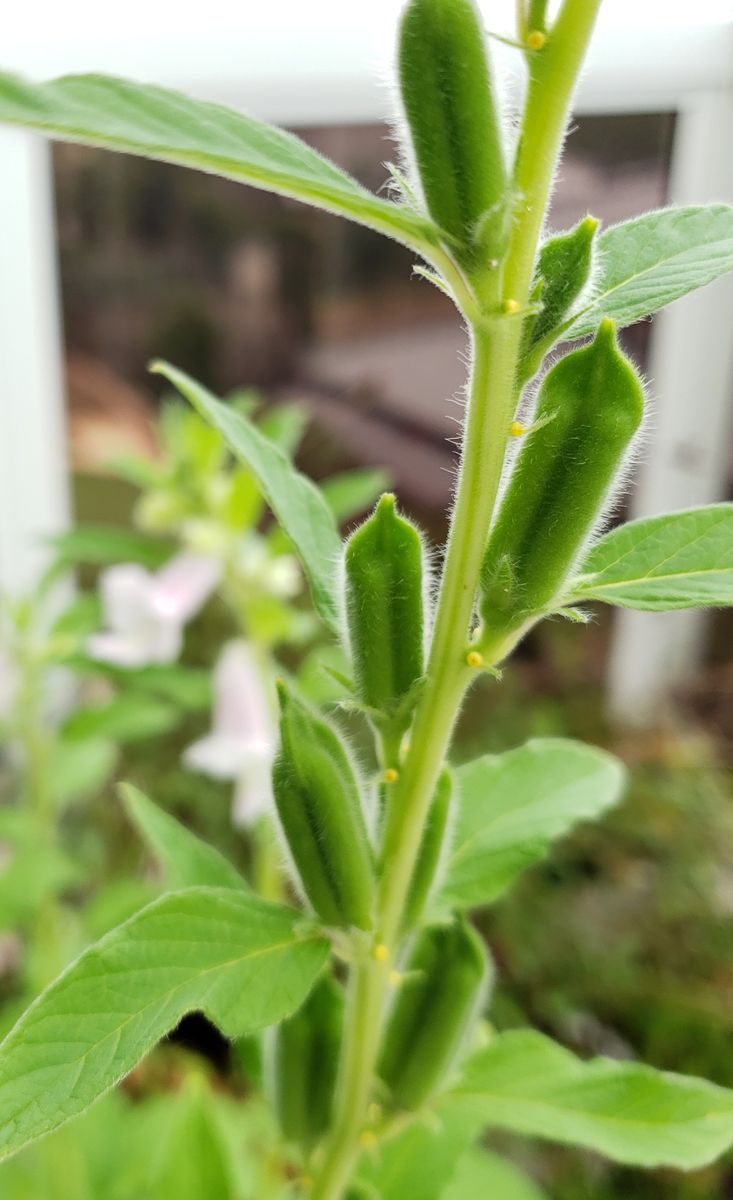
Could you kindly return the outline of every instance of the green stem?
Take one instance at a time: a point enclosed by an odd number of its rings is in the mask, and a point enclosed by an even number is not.
[[[566,0],[543,51],[533,57],[533,70],[517,152],[514,183],[520,197],[500,288],[484,300],[486,307],[482,320],[472,322],[472,370],[464,450],[448,542],[425,686],[417,707],[410,744],[392,800],[385,833],[382,875],[378,898],[378,940],[390,958],[396,952],[399,929],[432,798],[471,673],[465,659],[484,549],[503,469],[509,424],[516,401],[516,376],[521,335],[521,319],[500,315],[502,299],[517,301],[520,310],[527,303],[544,215],[563,138],[573,89],[601,0]],[[388,984],[388,974],[381,956],[359,963],[353,974],[342,1056],[339,1113],[324,1151],[312,1192],[312,1200],[340,1200],[356,1162],[371,1089]]]
[[[564,137],[573,93],[602,0],[565,0],[543,49],[531,56],[530,79],[515,163],[513,185],[519,197],[505,265],[503,295],[525,303],[530,289],[536,253]]]
[[[49,766],[52,743],[43,723],[42,702],[45,681],[43,671],[36,660],[34,645],[24,649],[18,665],[22,682],[18,702],[17,734],[21,746],[23,766],[23,796],[29,821],[34,828],[39,853],[52,853],[58,836],[49,775]],[[65,964],[61,947],[61,916],[59,903],[55,896],[48,896],[41,902],[33,920],[32,952],[28,983],[33,993],[37,994],[58,974]]]

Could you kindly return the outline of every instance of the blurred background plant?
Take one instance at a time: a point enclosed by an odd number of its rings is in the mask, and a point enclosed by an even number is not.
[[[138,838],[116,798],[113,782],[121,777],[142,784],[160,804],[226,851],[264,895],[281,895],[280,855],[268,816],[270,763],[274,749],[275,673],[296,672],[301,688],[315,699],[343,696],[333,650],[319,644],[324,631],[304,598],[299,568],[283,535],[269,519],[253,475],[231,459],[219,434],[173,401],[162,408],[156,457],[127,456],[117,467],[138,491],[133,528],[82,525],[55,540],[51,565],[35,592],[21,601],[3,601],[0,671],[0,1027],[6,1029],[34,995],[86,945],[156,896],[165,886],[160,864],[142,858]],[[285,1198],[291,1166],[276,1147],[276,1128],[258,1100],[247,1100],[247,1078],[259,1078],[259,1049],[255,1041],[230,1049],[202,1017],[186,1020],[177,1035],[88,1116],[0,1168],[2,1194],[12,1200],[73,1195],[83,1200],[217,1196]],[[383,472],[346,472],[325,482],[323,490],[339,520],[346,520],[368,507],[385,485]],[[305,430],[305,411],[291,404],[263,414],[260,431],[291,455]],[[81,566],[85,589],[73,594],[68,585],[70,568]],[[251,412],[259,405],[254,393],[232,398]]]

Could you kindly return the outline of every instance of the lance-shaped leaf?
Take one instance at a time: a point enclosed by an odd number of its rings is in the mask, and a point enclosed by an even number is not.
[[[101,75],[70,76],[35,85],[8,74],[0,76],[0,122],[27,127],[53,138],[125,152],[190,167],[298,199],[364,224],[419,250],[437,241],[437,231],[431,222],[408,209],[374,195],[295,136],[223,106],[198,100],[175,91]]]
[[[499,1200],[544,1200],[543,1195],[535,1184],[512,1163],[496,1154],[479,1148],[473,1148],[462,1159],[448,1188],[441,1195],[441,1200],[476,1200],[480,1197],[495,1198]]]
[[[189,1011],[202,1011],[229,1036],[239,1036],[283,1019],[302,1003],[327,957],[328,945],[316,927],[304,925],[301,913],[230,889],[194,888],[163,896],[86,951],[34,1002],[0,1046],[0,1159],[80,1113],[117,1082]]]
[[[439,901],[450,907],[477,907],[495,902],[511,885],[520,873],[545,857],[552,841],[568,832],[577,822],[597,817],[620,799],[625,775],[621,764],[606,752],[566,739],[537,739],[504,754],[486,756],[462,766],[456,773],[459,802],[453,844]]]
[[[128,784],[122,784],[119,790],[126,812],[150,850],[163,867],[167,884],[170,890],[199,886],[211,886],[248,890],[248,885],[232,864],[213,847],[204,842],[172,816],[161,809],[138,789]]]
[[[722,503],[628,523],[606,534],[591,550],[582,567],[582,575],[569,585],[575,603],[593,599],[623,607],[653,611],[703,607],[721,607],[733,604],[733,503]]]
[[[492,1126],[594,1150],[620,1163],[648,1167],[668,1166],[689,1170],[699,1168],[713,1160],[733,1142],[733,1092],[700,1079],[657,1071],[647,1066],[601,1058],[586,1062],[535,1031],[514,1031],[497,1037],[469,1061],[453,1094],[467,1099],[469,1112],[482,1111],[485,1121]]]
[[[599,270],[592,302],[584,307],[565,327],[565,338],[577,338],[594,332],[603,317],[610,317],[621,327],[649,315],[686,294],[733,270],[733,207],[723,203],[658,210],[609,228],[598,239]]]
[[[151,369],[167,378],[195,408],[205,418],[221,432],[232,452],[254,472],[274,514],[296,549],[309,580],[316,608],[331,629],[337,629],[336,571],[341,552],[341,543],[333,514],[317,487],[293,466],[285,454],[242,414],[218,400],[206,389],[183,372],[166,363],[156,362]]]
[[[166,540],[113,525],[82,525],[55,536],[49,541],[61,560],[70,564],[83,563],[98,565],[111,565],[123,562],[135,562],[151,569],[161,568],[171,555],[171,543]]]
[[[172,729],[180,719],[179,711],[174,706],[155,697],[139,692],[118,695],[107,703],[79,709],[69,717],[63,728],[63,736],[70,740],[107,738],[124,743],[162,735]]]

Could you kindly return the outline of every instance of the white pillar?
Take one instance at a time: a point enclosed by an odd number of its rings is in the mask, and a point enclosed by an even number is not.
[[[49,146],[34,136],[0,127],[0,590],[16,595],[32,585],[49,556],[43,540],[69,525],[70,507],[64,430],[65,423],[60,322],[52,196],[51,154]]]
[[[733,405],[733,279],[730,275],[674,304],[655,319],[649,371],[649,388],[652,410],[631,516],[643,517],[725,499],[730,476],[731,416]],[[654,717],[669,690],[691,676],[704,651],[707,618],[704,612],[641,613],[621,610],[617,611],[608,670],[608,702],[614,716],[640,724]],[[677,121],[670,185],[670,203],[680,204],[733,200],[733,97],[728,90],[692,95]]]

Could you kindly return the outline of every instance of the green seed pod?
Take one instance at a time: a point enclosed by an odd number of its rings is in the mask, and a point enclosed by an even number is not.
[[[593,245],[599,222],[589,215],[568,233],[552,238],[545,243],[540,253],[536,274],[542,285],[541,297],[542,309],[533,325],[530,345],[534,345],[553,331],[563,321],[590,278],[592,267]]]
[[[452,238],[469,247],[482,220],[493,209],[498,213],[507,201],[507,180],[500,126],[494,99],[486,41],[481,16],[472,0],[411,0],[405,10],[400,27],[399,70],[402,99],[415,159],[427,209],[434,221]]]
[[[345,551],[345,610],[357,693],[362,703],[387,716],[393,716],[423,673],[424,645],[424,552],[420,534],[411,522],[396,513],[394,495],[384,494],[371,516],[348,540]],[[409,712],[402,723],[405,728],[409,720]]]
[[[309,1151],[330,1125],[343,1025],[343,991],[329,973],[321,978],[300,1010],[287,1020],[267,1033],[265,1081],[267,1094],[285,1138]]]
[[[403,928],[408,929],[416,926],[422,915],[438,874],[447,840],[453,788],[451,772],[446,769],[440,775],[433,798],[427,824],[423,836],[419,855],[410,886],[403,921]]]
[[[459,1057],[479,1019],[486,1000],[491,971],[487,950],[475,930],[462,918],[450,925],[429,927],[420,934],[406,969],[409,974],[402,985],[389,1016],[379,1063],[379,1075],[389,1088],[396,1104],[407,1110],[417,1109],[430,1097]]]
[[[374,885],[373,859],[361,803],[360,789],[346,749],[340,737],[330,725],[295,696],[281,682],[278,686],[281,706],[280,749],[273,768],[273,792],[282,829],[304,893],[315,911],[326,924],[370,928]]]
[[[545,611],[553,602],[597,523],[643,416],[643,390],[635,369],[618,348],[614,324],[604,319],[592,344],[567,355],[547,374],[539,393],[536,418],[548,422],[529,435],[514,468],[487,545],[481,575],[481,612],[486,632],[502,632],[518,626],[528,616]]]

